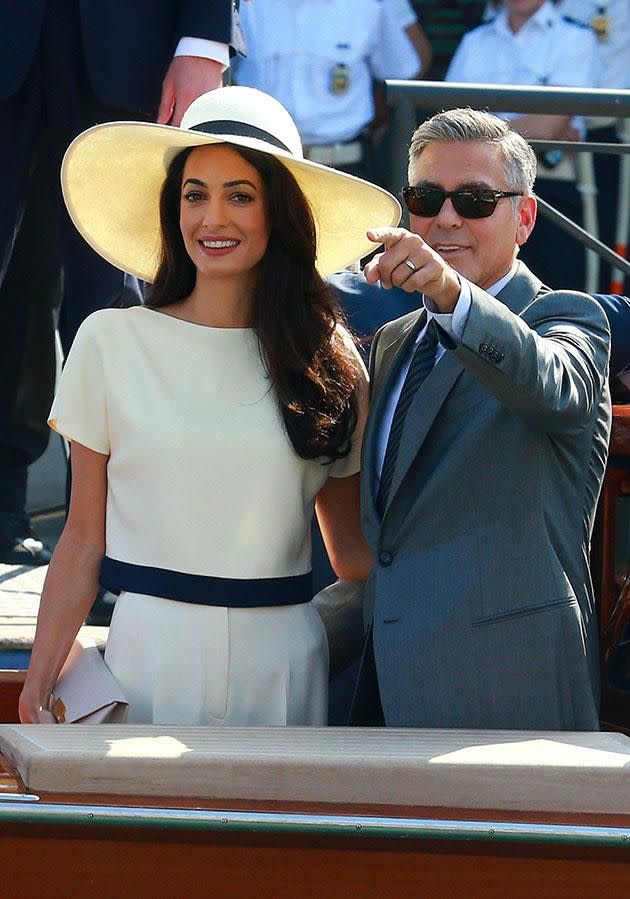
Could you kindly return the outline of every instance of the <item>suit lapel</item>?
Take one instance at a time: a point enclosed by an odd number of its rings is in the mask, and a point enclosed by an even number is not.
[[[464,370],[463,364],[447,350],[421,386],[408,411],[401,438],[397,461],[388,501],[384,515],[390,519],[394,500],[400,501],[399,493],[439,411]],[[519,262],[514,276],[496,297],[516,314],[522,314],[538,293],[542,284],[523,263]],[[392,382],[389,378],[383,386],[383,394],[391,388]],[[402,508],[395,511],[402,522],[398,512],[403,512]],[[372,484],[376,480],[372,469]],[[418,331],[418,327],[414,332],[414,341]],[[473,292],[479,289],[471,285]],[[423,315],[422,324],[426,321]]]
[[[376,464],[378,443],[382,425],[382,418],[384,410],[390,400],[391,392],[400,374],[402,366],[409,355],[419,332],[426,322],[426,310],[420,309],[416,316],[410,316],[398,333],[389,338],[386,347],[377,347],[380,354],[372,382],[370,409],[363,440],[362,470],[365,476],[363,482],[367,489],[364,495],[376,515],[376,495],[377,491]],[[385,333],[380,339],[386,339]]]
[[[464,370],[460,361],[452,354],[446,351],[420,387],[409,407],[401,437],[397,460],[388,501],[385,511],[386,516],[395,499],[413,462],[418,454],[437,415],[457,380]]]

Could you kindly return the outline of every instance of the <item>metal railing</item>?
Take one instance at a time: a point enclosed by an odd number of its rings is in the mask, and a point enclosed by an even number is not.
[[[471,107],[497,113],[506,112],[596,116],[630,119],[630,90],[613,91],[597,89],[521,86],[486,84],[465,84],[450,82],[408,81],[390,80],[385,82],[387,103],[393,107],[392,128],[391,189],[396,194],[407,180],[407,153],[410,137],[416,126],[418,109],[433,111],[458,107]],[[609,264],[630,278],[630,262],[544,201],[538,198],[540,212]],[[630,144],[604,144],[581,142],[531,140],[530,143],[535,150],[567,150],[580,153],[607,153],[624,154],[623,166],[627,166],[626,159],[630,160]],[[620,215],[629,216],[628,199],[623,196],[620,205]]]

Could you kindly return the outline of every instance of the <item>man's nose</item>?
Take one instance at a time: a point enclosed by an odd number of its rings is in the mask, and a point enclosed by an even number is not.
[[[451,198],[447,197],[444,202],[439,212],[436,217],[436,222],[443,227],[460,227],[463,221],[462,216],[458,213],[453,205]]]

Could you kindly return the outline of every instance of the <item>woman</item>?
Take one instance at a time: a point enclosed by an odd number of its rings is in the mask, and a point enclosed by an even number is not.
[[[310,603],[310,519],[314,504],[332,562],[339,577],[365,578],[371,562],[358,525],[358,470],[366,375],[322,276],[369,251],[366,229],[373,220],[397,222],[400,208],[390,195],[364,182],[303,160],[298,134],[286,110],[262,92],[234,86],[202,96],[187,111],[180,129],[132,122],[98,126],[79,136],[67,151],[62,172],[65,199],[77,228],[104,257],[153,284],[146,307],[97,311],[84,322],[66,363],[49,423],[71,441],[73,484],[68,519],[47,574],[29,672],[19,705],[22,722],[50,722],[50,694],[72,642],[101,582],[119,591],[105,658],[129,701],[129,721],[171,724],[325,724],[328,652],[323,624]]]

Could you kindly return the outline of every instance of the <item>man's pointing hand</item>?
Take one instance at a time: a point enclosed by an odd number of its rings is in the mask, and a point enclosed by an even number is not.
[[[442,313],[449,313],[453,311],[460,293],[460,283],[457,273],[420,236],[402,228],[376,228],[368,231],[367,236],[372,242],[384,245],[384,251],[373,258],[365,267],[364,272],[367,282],[373,284],[380,280],[383,288],[399,287],[408,292],[419,292],[430,295]]]

